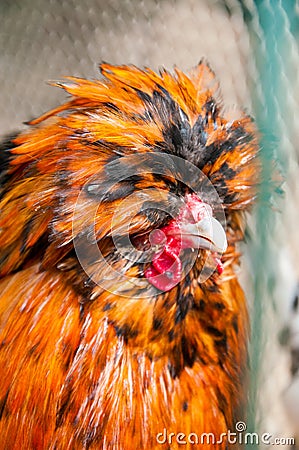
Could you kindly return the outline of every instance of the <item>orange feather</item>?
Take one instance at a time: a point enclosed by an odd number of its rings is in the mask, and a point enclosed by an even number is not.
[[[163,69],[158,75],[149,69],[142,70],[135,67],[101,65],[102,80],[90,81],[71,77],[54,85],[62,87],[72,96],[70,101],[32,121],[29,129],[14,139],[7,153],[9,158],[0,200],[0,378],[0,449],[110,449],[116,450],[180,448],[177,437],[180,432],[189,437],[184,448],[227,449],[227,440],[211,445],[206,443],[195,445],[190,442],[202,433],[213,433],[217,439],[245,415],[248,320],[245,298],[234,272],[239,259],[237,244],[244,236],[244,213],[255,201],[259,174],[258,145],[254,123],[245,115],[231,122],[223,113],[214,74],[203,61],[186,75],[177,69],[173,75]],[[191,162],[206,175],[219,195],[226,215],[228,248],[223,256],[224,272],[220,275],[214,272],[205,282],[199,282],[199,276],[209,251],[201,250],[195,264],[185,278],[166,292],[158,292],[146,278],[139,282],[144,274],[141,265],[117,253],[111,238],[112,231],[120,236],[126,231],[140,246],[153,229],[164,229],[170,219],[157,210],[146,215],[135,200],[153,188],[156,203],[170,206],[170,191],[183,198],[185,192],[174,169],[159,176],[149,172],[146,159],[149,153],[174,155]],[[102,289],[103,278],[109,279],[109,270],[101,259],[88,264],[89,277],[81,266],[74,250],[74,240],[93,227],[98,247],[112,268],[128,277],[126,282],[110,278],[111,289]],[[125,164],[129,155],[139,155],[135,168],[139,175],[120,182],[112,178],[127,170]],[[132,212],[132,219],[114,214],[126,197],[126,211]],[[144,286],[148,288],[148,296],[137,298]],[[108,172],[114,160],[117,174]]]

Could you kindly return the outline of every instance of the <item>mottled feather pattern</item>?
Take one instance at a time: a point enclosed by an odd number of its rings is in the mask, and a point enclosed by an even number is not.
[[[100,66],[102,77],[97,81],[70,77],[53,85],[61,87],[71,96],[68,102],[32,121],[28,129],[14,138],[12,144],[1,149],[6,162],[0,206],[0,368],[2,381],[0,387],[0,449],[138,449],[181,448],[178,443],[160,445],[155,437],[165,428],[170,433],[213,433],[218,436],[230,429],[234,432],[234,423],[244,417],[246,379],[248,320],[245,297],[235,275],[235,266],[239,260],[237,244],[244,236],[244,214],[255,201],[259,176],[257,133],[252,119],[242,113],[236,120],[226,119],[214,74],[205,62],[186,74],[175,68],[174,75],[164,69],[158,74],[149,69],[142,70],[132,66],[112,66],[105,63]],[[137,294],[145,285],[114,282],[113,293],[101,288],[101,279],[109,274],[101,261],[95,261],[90,269],[94,276],[92,280],[83,270],[74,251],[73,239],[93,227],[99,247],[111,266],[130,277],[143,277],[143,268],[137,261],[127,261],[112,243],[111,228],[121,236],[125,228],[141,248],[151,231],[167,225],[171,215],[177,214],[179,206],[172,203],[171,214],[148,208],[145,197],[142,209],[130,202],[130,195],[149,189],[157,190],[157,205],[169,205],[171,194],[184,198],[187,188],[179,179],[176,167],[161,176],[150,172],[146,156],[150,153],[178,156],[190,162],[207,176],[220,198],[226,215],[228,248],[223,256],[224,271],[222,275],[215,273],[203,283],[198,282],[203,263],[200,256],[190,272],[180,283],[167,292],[156,293],[153,286],[148,286],[149,297],[140,299]],[[138,154],[138,174],[121,181],[116,181],[128,172],[123,157]],[[128,196],[128,209],[137,210],[134,218],[128,225],[125,217],[114,219],[114,212]],[[226,449],[226,441],[212,446],[205,444],[198,448]],[[189,442],[185,448],[197,448]],[[75,206],[81,213],[74,216]],[[199,255],[208,255],[203,249]]]

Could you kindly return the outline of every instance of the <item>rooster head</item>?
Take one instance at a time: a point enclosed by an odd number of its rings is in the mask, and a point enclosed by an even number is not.
[[[259,166],[257,159],[258,145],[253,121],[243,113],[236,119],[229,118],[223,111],[214,74],[203,61],[186,75],[177,69],[173,75],[163,69],[158,74],[149,69],[142,70],[132,66],[101,65],[102,80],[93,81],[71,77],[54,85],[64,88],[72,97],[67,103],[32,121],[30,129],[15,138],[8,171],[10,195],[1,201],[10,202],[9,217],[2,217],[2,242],[5,256],[1,262],[2,273],[8,273],[24,263],[28,257],[33,257],[35,247],[48,240],[42,266],[71,267],[75,241],[75,250],[88,279],[82,276],[80,283],[89,287],[92,299],[101,292],[101,279],[109,280],[109,270],[134,278],[137,285],[140,280],[160,291],[169,291],[182,280],[191,266],[185,262],[191,259],[197,268],[198,279],[206,269],[208,276],[219,277],[232,260],[235,242],[243,238],[243,225],[242,214],[255,200]],[[17,214],[20,220],[12,237],[6,238]],[[87,244],[91,241],[96,244],[92,250]]]

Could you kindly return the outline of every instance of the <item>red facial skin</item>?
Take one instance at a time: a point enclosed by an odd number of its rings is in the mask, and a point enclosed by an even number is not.
[[[182,208],[177,218],[172,220],[167,226],[153,232],[150,237],[151,244],[160,247],[154,256],[151,265],[145,272],[145,276],[153,286],[162,291],[168,291],[178,284],[182,276],[182,263],[179,256],[182,249],[194,248],[192,244],[192,237],[181,233],[181,228],[183,224],[190,223],[194,224],[199,222],[206,217],[211,217],[212,213],[211,207],[205,203],[195,194],[187,194],[185,198],[185,204]],[[218,274],[222,273],[224,269],[220,259],[214,254],[213,254]]]

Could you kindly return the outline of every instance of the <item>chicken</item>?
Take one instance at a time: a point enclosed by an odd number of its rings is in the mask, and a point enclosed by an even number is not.
[[[4,143],[1,155],[3,166],[0,211],[0,324],[0,423],[1,449],[106,449],[121,450],[175,448],[228,448],[227,430],[235,431],[236,422],[243,419],[246,402],[247,346],[249,323],[245,298],[235,274],[240,255],[237,246],[244,236],[245,214],[256,198],[259,179],[258,141],[256,129],[251,118],[242,113],[236,119],[224,114],[214,74],[203,60],[186,75],[176,68],[173,74],[165,70],[156,73],[149,69],[101,64],[101,79],[92,81],[71,77],[55,84],[71,95],[69,101],[30,123],[27,130]]]

